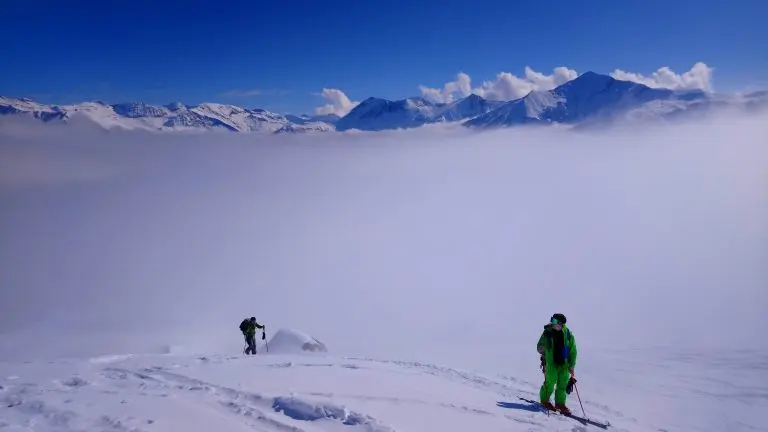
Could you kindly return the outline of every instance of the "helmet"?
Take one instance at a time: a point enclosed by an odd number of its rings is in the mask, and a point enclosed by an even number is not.
[[[551,322],[554,324],[565,324],[567,320],[565,316],[564,315],[560,313],[555,313],[551,318]]]
[[[255,322],[256,320],[256,318],[254,317],[250,317],[250,321]]]

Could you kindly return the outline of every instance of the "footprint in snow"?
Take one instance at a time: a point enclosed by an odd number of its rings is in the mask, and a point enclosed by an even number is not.
[[[89,382],[82,378],[75,376],[61,382],[62,385],[66,387],[73,388],[77,388],[85,386],[90,384]]]

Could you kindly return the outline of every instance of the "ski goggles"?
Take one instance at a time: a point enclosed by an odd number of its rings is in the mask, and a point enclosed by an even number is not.
[[[551,321],[552,324],[556,325],[561,324],[557,318],[552,318]]]

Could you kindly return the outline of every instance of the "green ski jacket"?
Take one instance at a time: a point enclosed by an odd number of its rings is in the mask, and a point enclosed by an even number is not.
[[[265,327],[256,322],[252,322],[249,320],[244,320],[241,324],[240,328],[243,333],[247,336],[254,336],[257,328],[262,329]]]
[[[547,324],[544,329],[537,343],[537,351],[544,356],[546,365],[555,365],[554,356],[554,348],[553,333],[558,331],[552,328],[552,324]],[[562,355],[565,359],[565,365],[570,368],[575,368],[577,357],[577,346],[573,334],[566,325],[563,325],[561,330],[564,334],[564,346]]]

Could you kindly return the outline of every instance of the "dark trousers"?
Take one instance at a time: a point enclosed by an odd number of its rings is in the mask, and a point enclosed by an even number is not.
[[[246,335],[245,338],[247,345],[247,347],[245,351],[245,354],[256,354],[256,348],[255,335]]]

